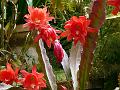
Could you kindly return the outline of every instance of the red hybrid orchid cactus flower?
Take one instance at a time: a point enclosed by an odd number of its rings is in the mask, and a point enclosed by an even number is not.
[[[57,59],[58,62],[61,62],[64,56],[62,45],[60,44],[58,40],[57,39],[54,43],[54,54]]]
[[[18,76],[17,78],[19,69],[18,68],[14,71],[11,66],[11,64],[7,63],[6,66],[7,68],[3,70],[0,70],[0,81],[1,81],[7,84],[12,84],[14,82],[18,82],[18,78],[17,80]]]
[[[120,0],[108,0],[107,4],[108,2],[108,5],[114,6],[115,7],[113,11],[112,12],[113,15],[117,15],[117,14],[120,10]]]
[[[51,47],[51,44],[53,44],[55,40],[59,38],[60,37],[56,34],[57,32],[57,30],[56,30],[52,27],[50,25],[46,25],[43,27],[39,27],[38,31],[39,29],[39,33],[36,37],[34,41],[37,42],[38,42],[38,41],[41,37],[43,40],[43,42],[44,40],[49,48]]]
[[[64,31],[61,35],[62,37],[66,37],[67,35],[67,40],[69,41],[73,39],[74,43],[75,46],[78,41],[80,41],[83,45],[85,41],[85,38],[87,34],[88,25],[90,24],[90,20],[86,19],[86,17],[84,16],[80,16],[79,18],[75,16],[74,16],[68,21],[67,21],[64,27],[66,30],[67,31]]]
[[[22,74],[24,78],[21,80],[21,83],[24,85],[22,86],[28,90],[43,90],[41,89],[46,87],[46,82],[44,78],[43,79],[44,75],[45,74],[36,72],[36,67],[35,65],[32,69],[32,73],[28,73],[27,71],[23,70],[20,71]]]
[[[50,22],[53,18],[54,20],[54,17],[50,17],[48,11],[47,13],[47,8],[46,7],[42,9],[40,8],[34,8],[29,6],[28,8],[29,14],[25,15],[26,21],[28,23],[24,24],[24,27],[29,27],[30,30],[36,30],[40,33],[35,37],[35,40],[33,41],[38,42],[38,41],[41,37],[43,40],[43,42],[44,40],[49,48],[50,48],[52,43],[57,39],[59,38],[56,33],[61,32],[55,29],[49,25],[49,20]]]
[[[47,13],[47,8],[46,7],[42,9],[43,8],[34,8],[29,6],[28,9],[29,14],[25,15],[26,21],[28,23],[24,24],[24,27],[29,27],[30,30],[33,30],[39,27],[40,26],[48,24],[48,22],[52,20],[53,18],[54,20],[54,17],[50,17],[48,11]]]

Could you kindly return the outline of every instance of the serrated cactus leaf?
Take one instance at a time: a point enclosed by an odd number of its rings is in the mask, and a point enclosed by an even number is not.
[[[72,46],[71,51],[70,49],[70,54],[69,61],[71,73],[72,77],[73,85],[74,90],[78,90],[78,86],[77,73],[79,69],[79,67],[81,60],[81,53],[83,49],[81,44],[80,43],[79,41],[76,45],[77,46]]]
[[[44,47],[43,41],[40,39],[39,42],[39,46],[41,50],[42,57],[45,67],[46,74],[47,76],[52,90],[57,90],[57,87],[55,75],[54,75],[52,67],[50,64],[49,59],[47,55],[46,50]]]
[[[67,53],[66,53],[64,49],[64,56],[61,63],[63,67],[67,80],[70,80],[71,79],[70,68],[68,57]]]
[[[7,90],[12,87],[14,86],[8,85],[10,84],[0,83],[0,90]]]

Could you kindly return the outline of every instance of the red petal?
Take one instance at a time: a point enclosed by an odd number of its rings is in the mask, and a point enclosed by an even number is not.
[[[107,4],[114,6],[115,6],[116,2],[113,0],[108,0]]]
[[[19,68],[16,68],[15,70],[15,74],[17,77],[19,70]]]
[[[51,47],[51,41],[50,40],[46,40],[46,43],[49,48]]]
[[[74,43],[75,47],[78,41],[78,39],[74,39]]]
[[[11,64],[7,63],[6,66],[7,66],[7,70],[13,73],[14,73],[14,71],[11,66]]]
[[[38,78],[43,78],[44,76],[44,74],[42,73],[38,73]]]
[[[118,7],[117,9],[116,7],[112,12],[113,15],[117,15],[117,14],[119,11]]]
[[[87,20],[85,16],[79,16],[79,21],[82,23],[86,21]]]
[[[30,6],[28,6],[28,11],[30,15],[32,13],[34,9]]]
[[[28,18],[29,18],[29,14],[27,14],[23,17]]]
[[[34,40],[35,43],[38,42],[41,37],[41,34],[40,34],[36,36]]]
[[[71,25],[70,23],[67,24],[63,27],[66,29],[70,29]]]
[[[25,77],[30,74],[26,71],[24,70],[19,71],[22,73],[23,77]]]
[[[60,30],[56,30],[56,33],[60,34],[62,31]]]
[[[76,21],[74,22],[78,22],[78,17],[74,16],[72,16],[71,20]]]
[[[67,37],[65,36],[69,35],[69,30],[65,30],[67,31],[62,32],[60,36],[63,37]]]
[[[68,35],[67,38],[68,41],[72,40],[73,36],[72,38],[72,35]]]
[[[36,66],[34,65],[32,69],[32,73],[36,75]]]

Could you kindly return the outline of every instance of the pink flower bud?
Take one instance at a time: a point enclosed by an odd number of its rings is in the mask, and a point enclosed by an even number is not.
[[[60,44],[58,40],[55,40],[54,45],[54,54],[57,60],[57,62],[61,62],[64,56],[62,45]]]

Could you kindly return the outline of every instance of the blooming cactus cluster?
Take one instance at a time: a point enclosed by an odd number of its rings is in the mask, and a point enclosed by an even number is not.
[[[19,69],[18,68],[14,71],[11,66],[11,64],[7,63],[6,65],[6,69],[0,70],[0,81],[1,81],[7,84],[11,84],[11,85],[15,82],[20,84],[23,85],[24,88],[28,90],[43,90],[41,89],[46,88],[46,80],[44,79],[44,75],[45,74],[41,73],[36,72],[36,66],[33,66],[32,71],[32,73],[28,73],[27,71],[23,70],[20,71],[23,77],[23,78],[20,77],[19,79],[18,74]]]
[[[22,73],[23,77],[21,80],[22,85],[23,83],[24,88],[26,88],[30,90],[32,89],[33,90],[33,89],[36,90],[41,90],[41,89],[46,87],[46,81],[43,77],[45,76],[43,75],[45,74],[36,72],[36,66],[33,66],[32,71],[32,73],[29,73],[24,70],[19,71]]]
[[[14,82],[18,82],[18,77],[17,79],[19,69],[18,68],[14,71],[11,67],[11,64],[7,63],[6,68],[6,69],[1,70],[0,73],[0,81],[1,81],[7,84],[12,84]]]
[[[61,37],[67,37],[67,39],[68,41],[73,40],[74,41],[74,45],[76,45],[79,40],[81,44],[84,45],[86,36],[87,36],[88,31],[89,32],[94,33],[92,32],[97,32],[98,30],[94,28],[89,27],[90,23],[90,20],[88,19],[84,16],[78,16],[80,17],[73,16],[71,19],[66,22],[64,27],[66,31],[65,31],[61,33]]]
[[[54,17],[50,17],[48,11],[47,13],[47,8],[46,7],[42,9],[43,8],[34,8],[29,6],[28,9],[29,14],[25,15],[26,20],[24,20],[28,23],[24,24],[24,27],[29,27],[30,30],[33,30],[39,28],[41,25],[43,28],[43,25],[47,25],[49,21],[52,21],[50,20],[54,19]]]
[[[69,41],[73,39],[75,46],[79,40],[83,45],[85,41],[85,38],[87,34],[88,25],[90,24],[90,20],[89,20],[84,16],[80,16],[79,18],[75,16],[74,16],[68,21],[67,21],[64,27],[66,30],[67,31],[64,31],[61,35],[62,37],[66,37],[67,35],[67,40]]]
[[[54,17],[50,17],[48,11],[47,13],[47,9],[45,6],[42,10],[42,8],[34,8],[29,6],[28,9],[29,14],[25,15],[26,20],[24,20],[28,23],[24,24],[24,27],[29,27],[29,30],[36,30],[38,31],[38,35],[35,37],[34,41],[37,42],[38,42],[39,39],[41,39],[46,43],[49,48],[51,47],[51,44],[56,45],[55,40],[58,40],[59,38],[60,37],[56,34],[61,32],[58,30],[57,30],[51,26],[50,27],[49,20],[50,22],[53,18],[54,20]],[[62,47],[58,41],[59,45],[57,45],[57,48],[54,48],[55,56],[57,58],[58,62],[61,62],[64,55],[63,56],[63,51]],[[60,51],[60,52],[56,50],[58,47]],[[59,53],[59,55],[55,54],[58,53]],[[55,45],[54,47],[56,47]]]

